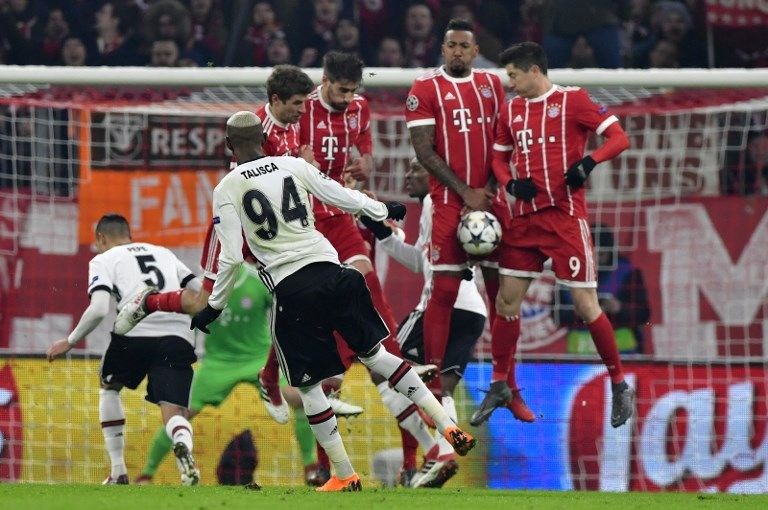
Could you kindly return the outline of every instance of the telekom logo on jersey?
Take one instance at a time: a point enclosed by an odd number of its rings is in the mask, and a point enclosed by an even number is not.
[[[466,108],[458,108],[452,110],[452,114],[453,124],[459,127],[458,132],[462,133],[469,132],[469,126],[473,124],[473,118],[472,120],[470,109]],[[478,117],[476,120],[478,124],[489,123],[493,121],[493,117]]]
[[[339,142],[337,137],[333,136],[323,136],[321,144],[321,150],[325,155],[325,160],[329,161],[333,161],[335,158],[335,154],[339,149]]]

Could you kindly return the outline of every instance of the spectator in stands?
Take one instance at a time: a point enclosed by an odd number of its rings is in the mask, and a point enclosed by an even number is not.
[[[88,52],[93,61],[88,64],[111,66],[122,66],[145,65],[147,56],[141,50],[142,42],[135,29],[138,13],[135,6],[127,5],[117,1],[109,1],[104,3],[96,13],[96,20],[95,24],[96,36],[93,44],[94,50]]]
[[[403,67],[404,63],[404,57],[402,47],[398,39],[391,37],[385,37],[380,41],[374,64],[381,67]]]
[[[404,21],[404,35],[405,67],[433,67],[437,65],[442,43],[435,33],[435,23],[432,11],[426,2],[418,1],[407,8]]]
[[[650,53],[659,40],[665,40],[677,47],[678,59],[678,67],[707,67],[707,60],[705,43],[697,37],[692,30],[693,24],[690,13],[684,4],[673,1],[663,0],[652,5],[650,21],[651,33],[650,37],[637,44],[634,51],[636,63],[638,67],[646,68],[650,66]]]
[[[721,172],[721,190],[724,195],[768,195],[768,131],[757,126],[748,130],[746,149],[726,151],[725,165]],[[739,147],[745,128],[740,127],[729,133],[728,147]]]
[[[571,56],[572,48],[578,37],[583,35],[592,48],[597,65],[602,68],[618,68],[622,66],[621,43],[621,21],[629,17],[629,0],[551,0],[544,3],[542,26],[544,35],[543,44],[546,51],[550,68],[554,69],[566,67]]]
[[[59,62],[63,43],[66,37],[71,34],[70,26],[63,9],[56,7],[49,10],[46,22],[39,39],[35,44],[37,63],[45,65],[53,65]]]
[[[567,66],[574,69],[588,68],[592,68],[596,67],[596,61],[594,55],[594,51],[585,37],[579,36],[574,43],[571,50],[571,57]]]
[[[150,55],[150,65],[153,67],[179,67],[179,62],[180,52],[177,42],[173,39],[161,39],[153,41],[151,46]]]
[[[18,0],[6,3],[0,1],[0,47],[4,48],[6,63],[10,64],[23,65],[31,64],[35,59],[35,53],[32,42],[32,29],[39,20],[36,8],[26,0]]]
[[[297,66],[302,67],[322,67],[322,56],[333,47],[335,39],[335,31],[339,16],[339,5],[336,0],[313,0],[313,17],[309,19],[304,11],[298,10],[296,14],[295,30],[289,31],[289,35],[292,39],[291,47],[298,56]]]
[[[83,66],[87,65],[88,55],[86,45],[81,37],[74,35],[70,35],[63,40],[60,55],[60,61],[63,66]]]
[[[622,51],[624,55],[624,61],[625,67],[636,67],[636,63],[637,57],[640,53],[638,48],[649,47],[650,41],[653,36],[652,30],[650,26],[651,20],[651,15],[650,0],[632,0],[629,17],[624,24],[622,39]]]
[[[661,30],[659,37],[677,45],[679,52],[679,61],[680,67],[687,68],[707,67],[706,48],[705,43],[696,36],[692,29],[693,25],[691,16],[685,5],[670,1],[659,2],[662,13]]]
[[[360,47],[360,33],[358,28],[352,20],[347,18],[343,18],[338,21],[335,31],[335,50],[353,54],[363,58],[362,51]]]
[[[281,64],[291,64],[291,50],[287,40],[283,33],[276,33],[271,37],[266,49],[266,57],[265,66],[273,66]]]
[[[263,0],[255,2],[252,11],[252,22],[245,34],[243,42],[240,46],[237,61],[239,65],[254,66],[265,66],[267,58],[266,56],[268,43],[274,35],[279,35],[285,37],[282,23],[278,20],[274,7],[270,1]]]
[[[648,68],[679,68],[679,48],[672,42],[665,39],[657,40],[649,53],[648,58]]]
[[[176,41],[178,47],[182,52],[190,42],[192,26],[191,15],[188,9],[177,0],[160,0],[151,4],[146,12],[145,21],[145,25],[148,39],[151,41],[172,39]]]
[[[375,62],[377,50],[385,37],[397,38],[397,31],[400,27],[408,3],[401,0],[389,0],[359,1],[355,0],[353,14],[360,32],[361,46],[368,53],[366,61]]]
[[[648,323],[650,316],[647,293],[641,271],[633,266],[626,257],[619,255],[618,246],[610,227],[602,224],[595,224],[592,229],[592,241],[595,248],[598,267],[597,284],[598,299],[601,307],[614,326],[618,348],[622,352],[643,353],[643,327]],[[591,340],[589,331],[577,315],[569,292],[561,288],[556,292],[553,312],[557,323],[570,329],[568,336],[568,351],[574,353],[594,352],[594,344]]]
[[[543,10],[543,0],[522,0],[518,9],[519,15],[519,20],[516,27],[512,29],[511,43],[517,43],[527,41],[531,41],[542,45],[543,39],[541,21]]]
[[[192,36],[187,49],[191,51],[190,57],[198,57],[198,64],[204,65],[210,62],[219,63],[223,60],[225,46],[227,39],[227,32],[222,7],[212,0],[191,0],[190,5],[192,25]]]

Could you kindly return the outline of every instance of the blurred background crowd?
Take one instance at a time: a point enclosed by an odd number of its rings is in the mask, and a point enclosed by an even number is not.
[[[510,44],[528,39],[544,44],[552,68],[613,68],[768,67],[768,28],[764,26],[732,27],[708,23],[707,0],[229,0],[0,0],[0,64],[143,66],[270,66],[287,62],[304,67],[318,67],[325,52],[332,49],[358,53],[369,66],[396,67],[429,67],[438,65],[441,35],[448,20],[454,16],[474,21],[481,53],[476,67],[497,67],[498,52]]]

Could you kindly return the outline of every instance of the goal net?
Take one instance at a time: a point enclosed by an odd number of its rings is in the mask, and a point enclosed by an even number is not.
[[[610,427],[610,382],[584,325],[577,321],[570,300],[548,272],[534,282],[524,302],[517,374],[523,397],[538,417],[534,424],[517,423],[506,409],[499,409],[486,425],[472,430],[481,440],[450,484],[502,488],[595,490],[678,490],[760,492],[768,491],[768,437],[766,395],[768,249],[768,92],[764,73],[735,71],[709,72],[552,71],[554,83],[583,86],[622,120],[631,147],[614,160],[599,165],[588,181],[588,201],[600,272],[599,298],[614,322],[628,380],[637,390],[636,414],[625,427]],[[0,464],[0,481],[99,482],[109,470],[98,420],[98,369],[112,323],[109,318],[64,360],[49,365],[42,357],[50,343],[69,334],[87,305],[86,281],[95,221],[106,212],[119,212],[129,219],[134,239],[166,245],[196,270],[210,211],[211,193],[231,159],[224,145],[224,120],[236,110],[253,110],[266,99],[263,84],[269,70],[83,70],[83,74],[40,69],[3,76],[0,86]],[[290,427],[272,423],[253,388],[241,385],[220,409],[208,408],[194,419],[196,454],[205,483],[216,483],[215,470],[229,441],[246,428],[251,430],[260,457],[255,479],[264,484],[302,484],[302,462]],[[415,240],[420,206],[404,193],[404,174],[412,152],[401,108],[415,70],[370,70],[364,78],[373,113],[374,171],[367,186],[382,197],[407,201],[410,209],[404,225],[409,242]],[[339,422],[352,462],[370,484],[391,483],[397,473],[398,430],[363,369],[355,365],[344,381],[342,397],[366,409],[358,419]],[[142,389],[122,392],[126,415],[126,457],[131,478],[138,474],[160,420],[157,410],[143,401]],[[398,320],[417,303],[423,279],[377,252],[376,266]],[[490,381],[490,337],[485,331],[456,396],[460,422],[464,426]],[[155,481],[178,484],[175,465],[165,462]]]

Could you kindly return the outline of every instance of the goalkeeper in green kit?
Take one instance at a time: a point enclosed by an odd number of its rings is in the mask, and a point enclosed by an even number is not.
[[[218,407],[230,394],[239,383],[254,385],[261,394],[273,418],[280,423],[287,423],[289,418],[287,406],[284,399],[279,407],[272,405],[259,381],[259,372],[265,364],[271,343],[268,314],[271,304],[271,295],[258,277],[255,268],[243,265],[226,309],[218,320],[211,326],[205,342],[205,356],[195,372],[190,395],[190,419],[208,405]],[[172,447],[164,428],[159,426],[148,452],[146,464],[136,480],[137,484],[150,483],[160,464]],[[306,471],[313,469],[315,460],[315,439],[296,395],[298,408],[294,410],[294,429]],[[203,295],[207,300],[207,292],[203,291]]]

